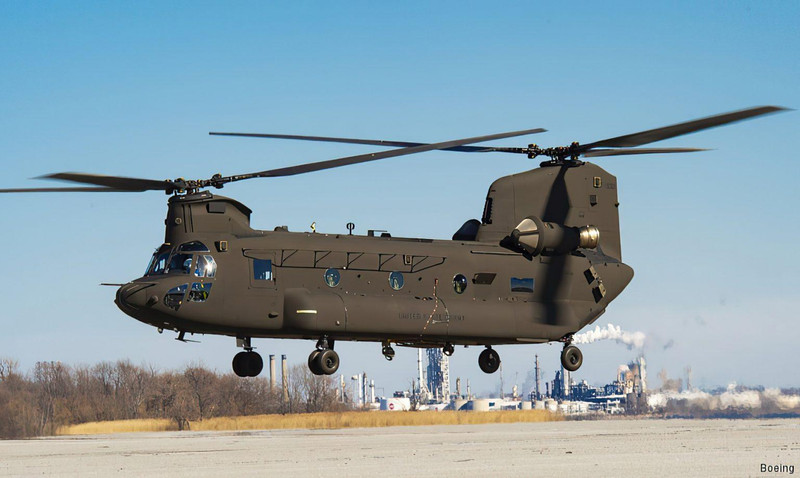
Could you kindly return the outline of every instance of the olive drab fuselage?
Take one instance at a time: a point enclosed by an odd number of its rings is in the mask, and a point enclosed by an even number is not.
[[[164,245],[157,252],[147,274],[119,288],[116,304],[128,315],[156,327],[180,332],[259,337],[384,341],[410,345],[539,343],[562,339],[597,319],[632,279],[633,271],[621,259],[616,178],[593,163],[577,163],[539,168],[499,179],[491,185],[481,221],[468,221],[452,240],[440,240],[299,232],[254,230],[250,226],[250,210],[235,200],[205,192],[170,197]],[[543,228],[595,226],[599,232],[599,244],[596,248],[544,249],[533,255],[503,243],[525,218],[535,218]]]

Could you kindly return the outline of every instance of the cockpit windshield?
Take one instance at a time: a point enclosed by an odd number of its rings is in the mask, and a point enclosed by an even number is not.
[[[195,276],[213,278],[216,273],[216,264],[212,256],[207,254],[192,254],[195,252],[209,252],[209,249],[202,243],[197,241],[193,241],[182,244],[175,248],[170,247],[169,243],[162,245],[153,255],[146,271],[145,276],[174,273],[185,274],[189,274],[193,272]],[[191,267],[194,263],[194,269]]]
[[[171,256],[169,262],[166,272],[168,273],[173,272],[179,272],[184,274],[188,274],[191,269],[192,255],[190,254],[176,253]]]

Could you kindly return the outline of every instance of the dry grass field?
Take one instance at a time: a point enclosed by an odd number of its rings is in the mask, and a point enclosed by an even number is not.
[[[451,411],[391,412],[361,412],[357,411],[337,413],[329,412],[324,413],[259,415],[235,417],[222,417],[190,422],[190,430],[199,431],[250,430],[289,429],[329,429],[432,425],[459,425],[497,423],[542,422],[564,420],[561,415],[539,410],[520,411],[462,412]],[[165,419],[143,419],[85,423],[63,427],[57,430],[57,435],[78,435],[165,431],[174,431],[178,429],[176,421]]]

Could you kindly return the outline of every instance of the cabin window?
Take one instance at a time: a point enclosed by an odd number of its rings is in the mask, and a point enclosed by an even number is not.
[[[467,278],[462,274],[457,274],[453,279],[453,285],[454,291],[458,294],[462,294],[466,290],[467,286]]]
[[[211,283],[193,283],[189,292],[187,300],[190,302],[205,302],[208,298],[212,285]]]
[[[198,255],[195,262],[194,275],[198,277],[206,277],[211,278],[215,277],[216,269],[217,267],[215,261],[212,256],[208,255]]]
[[[269,281],[273,280],[272,265],[272,261],[267,259],[253,259],[253,263],[254,279],[257,280]]]
[[[182,244],[181,244],[178,249],[179,252],[209,252],[209,249],[202,243],[197,241],[194,241]]]
[[[520,278],[512,277],[510,283],[512,293],[513,292],[519,292],[532,293],[534,290],[534,278]]]
[[[164,297],[164,304],[169,307],[177,311],[182,303],[185,294],[189,284],[184,284],[173,288],[168,291]]]
[[[325,271],[324,278],[326,284],[330,287],[335,287],[339,285],[341,277],[340,272],[336,269],[330,268]]]
[[[186,254],[178,253],[171,256],[166,272],[177,272],[185,274],[189,274],[191,269],[192,258],[192,254]]]
[[[389,274],[389,279],[388,277],[390,287],[394,290],[399,290],[403,288],[404,282],[403,273],[396,271],[394,271]]]

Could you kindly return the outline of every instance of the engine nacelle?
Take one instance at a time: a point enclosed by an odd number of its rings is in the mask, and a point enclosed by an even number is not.
[[[501,244],[505,246],[531,256],[546,255],[562,255],[567,254],[579,248],[587,248],[594,249],[599,245],[599,231],[597,227],[593,226],[572,227],[550,222],[543,222],[539,217],[526,217]]]

